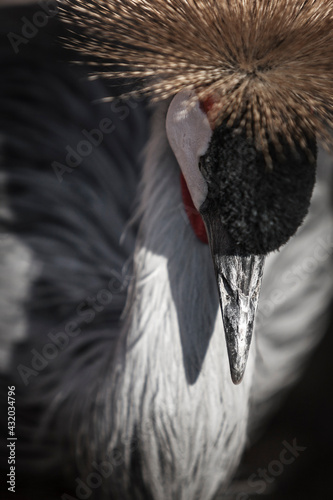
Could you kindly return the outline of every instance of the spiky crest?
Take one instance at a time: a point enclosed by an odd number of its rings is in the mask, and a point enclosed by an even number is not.
[[[63,10],[65,20],[79,26],[83,35],[69,42],[72,47],[83,52],[92,64],[103,64],[102,74],[107,77],[140,78],[143,92],[152,95],[154,99],[165,99],[184,89],[195,89],[201,100],[213,99],[214,105],[210,111],[213,121],[228,120],[231,126],[245,128],[260,150],[268,151],[268,140],[278,146],[282,134],[293,147],[295,141],[306,147],[305,135],[317,134],[325,145],[332,144],[333,88],[333,0],[65,0],[70,9]]]

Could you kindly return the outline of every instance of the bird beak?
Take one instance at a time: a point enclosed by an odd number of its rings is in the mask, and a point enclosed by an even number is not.
[[[254,321],[260,293],[265,257],[261,255],[236,255],[235,246],[230,244],[230,238],[223,230],[217,218],[202,214],[205,223],[212,256],[218,288],[222,315],[232,380],[234,384],[239,384],[242,380],[245,371],[254,327]]]

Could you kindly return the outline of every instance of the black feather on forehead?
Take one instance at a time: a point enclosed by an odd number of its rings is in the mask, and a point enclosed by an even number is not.
[[[329,130],[332,126],[333,102],[333,0],[97,0],[66,0],[62,10],[64,20],[80,27],[82,35],[68,41],[69,45],[104,67],[102,73],[108,77],[141,78],[143,92],[149,93],[156,99],[167,98],[184,89],[195,89],[201,100],[214,96],[213,114],[219,124],[227,118],[230,127],[236,120],[255,142],[257,150],[263,150],[269,162],[268,142],[273,142],[278,149],[281,136],[291,145],[295,142],[306,149],[304,136],[317,134],[325,144],[333,143]]]
[[[280,142],[283,154],[279,153],[271,146],[269,151],[274,165],[274,169],[267,169],[264,156],[246,136],[245,132],[237,133],[224,123],[214,131],[207,153],[200,159],[200,169],[208,184],[208,195],[200,210],[204,217],[206,213],[214,215],[236,246],[227,250],[246,255],[264,255],[279,248],[288,241],[302,223],[308,211],[315,181],[315,162],[317,151],[315,138],[307,139],[307,149],[311,151],[312,162],[303,148],[292,149],[281,137]]]

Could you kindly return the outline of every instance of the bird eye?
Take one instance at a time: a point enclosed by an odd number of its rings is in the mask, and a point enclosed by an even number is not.
[[[204,161],[202,155],[199,159],[199,169],[203,176],[207,175],[207,171],[205,162]]]

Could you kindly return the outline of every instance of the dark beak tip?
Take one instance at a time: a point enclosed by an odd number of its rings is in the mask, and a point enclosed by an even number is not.
[[[241,371],[236,371],[231,368],[231,375],[232,381],[234,385],[240,385],[243,380],[244,375],[245,371],[245,366],[244,369]]]

